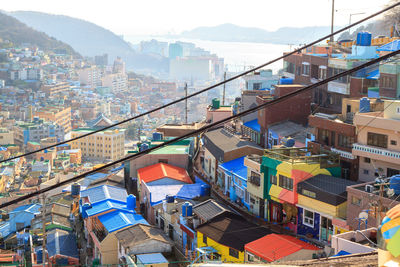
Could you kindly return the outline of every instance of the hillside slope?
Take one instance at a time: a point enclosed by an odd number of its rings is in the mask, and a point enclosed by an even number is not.
[[[123,39],[112,32],[93,23],[83,20],[61,15],[54,15],[45,13],[28,11],[16,11],[8,13],[12,16],[36,29],[67,43],[84,56],[90,56],[101,55],[105,53],[109,54],[109,62],[119,56],[126,62],[128,68],[153,70],[158,71],[163,70],[168,67],[168,63],[167,59],[160,57],[137,54]]]
[[[42,49],[46,51],[52,51],[61,50],[65,51],[69,54],[78,55],[78,54],[72,47],[67,44],[53,38],[42,32],[37,31],[23,23],[12,17],[0,12],[0,37],[4,40],[8,40],[15,44],[29,43],[36,45]]]

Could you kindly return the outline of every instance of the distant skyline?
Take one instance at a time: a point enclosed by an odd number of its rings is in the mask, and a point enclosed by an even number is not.
[[[226,23],[230,23],[246,27],[256,27],[270,31],[274,31],[282,27],[330,26],[332,0],[281,0],[277,1],[265,0],[249,0],[245,1],[231,0],[209,0],[197,1],[171,0],[167,1],[159,0],[148,1],[124,0],[105,1],[101,0],[70,0],[65,2],[50,0],[15,0],[11,1],[2,1],[1,9],[7,11],[36,11],[59,15],[64,15],[82,19],[96,24],[110,30],[119,35],[154,35],[175,34],[201,26],[214,26]],[[360,19],[383,8],[390,0],[335,0],[335,26],[348,25],[350,14],[365,13],[360,15],[352,15],[352,22]]]

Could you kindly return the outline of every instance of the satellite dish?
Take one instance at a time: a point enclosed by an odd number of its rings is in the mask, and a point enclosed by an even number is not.
[[[361,211],[359,214],[358,218],[361,220],[367,220],[368,218],[368,213],[365,211]]]
[[[391,188],[387,190],[387,193],[388,197],[393,197],[395,193],[394,189]]]

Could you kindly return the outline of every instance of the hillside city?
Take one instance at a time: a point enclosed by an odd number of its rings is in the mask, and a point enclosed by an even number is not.
[[[264,66],[226,84],[221,83],[239,73],[228,71],[223,58],[189,42],[140,41],[137,48],[141,53],[169,58],[168,78],[161,78],[129,71],[123,57],[111,57],[107,53],[86,58],[65,48],[44,48],[32,43],[15,41],[0,37],[0,205],[10,203],[0,209],[0,265],[15,266],[210,266],[216,264],[268,264],[294,266],[376,266],[382,238],[391,261],[399,263],[400,234],[398,221],[388,212],[400,203],[400,63],[398,55],[378,61],[400,49],[400,39],[392,29],[390,36],[375,36],[365,31],[358,32],[354,40],[326,41],[294,53],[287,51],[278,72]],[[374,64],[326,83],[322,81],[376,59]],[[151,110],[180,99],[189,96],[186,100],[156,111]],[[229,119],[240,113],[261,105],[265,105],[252,113]],[[221,84],[196,96],[189,95],[219,83]],[[317,85],[311,90],[294,93],[311,85]],[[124,157],[131,158],[113,164]]]

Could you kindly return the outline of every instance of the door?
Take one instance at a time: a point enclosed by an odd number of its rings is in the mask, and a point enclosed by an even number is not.
[[[332,220],[323,216],[321,216],[321,231],[320,237],[321,241],[325,241],[329,242],[331,241],[331,237],[333,234],[333,227]]]
[[[265,216],[265,206],[264,201],[263,199],[259,199],[259,215],[261,219],[262,217],[262,220]]]

